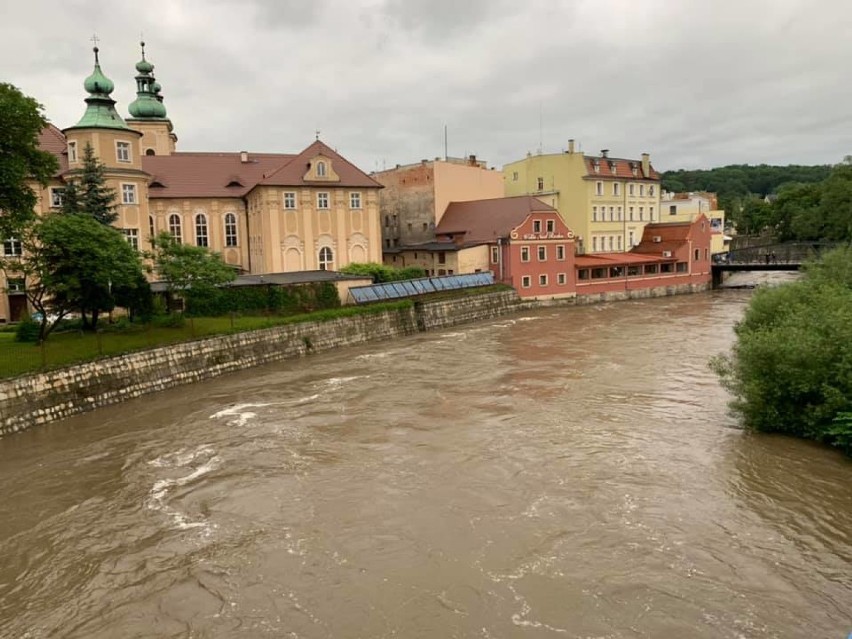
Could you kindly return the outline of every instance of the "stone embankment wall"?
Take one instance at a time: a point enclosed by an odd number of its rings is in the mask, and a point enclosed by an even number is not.
[[[299,323],[232,335],[213,337],[76,365],[72,367],[0,381],[0,436],[157,391],[268,363],[340,347],[399,337],[422,331],[436,330],[464,323],[487,320],[518,311],[545,306],[560,306],[689,293],[708,289],[707,285],[683,285],[677,287],[624,291],[561,299],[521,302],[514,291],[510,291],[431,302],[418,302],[414,308],[345,318],[324,322]]]

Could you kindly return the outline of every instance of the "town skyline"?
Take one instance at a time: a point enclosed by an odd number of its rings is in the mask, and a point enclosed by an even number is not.
[[[295,152],[310,143],[318,130],[322,139],[364,170],[374,171],[444,155],[444,126],[449,156],[476,155],[497,168],[533,152],[559,153],[572,137],[587,155],[608,147],[616,157],[635,157],[647,151],[658,170],[704,168],[732,164],[832,164],[850,152],[850,134],[837,135],[851,91],[844,81],[842,64],[852,50],[848,38],[825,39],[824,32],[852,21],[852,8],[832,2],[823,12],[808,11],[804,1],[756,2],[747,7],[725,2],[704,5],[650,0],[640,6],[626,2],[528,3],[522,8],[506,2],[427,3],[388,1],[290,3],[258,1],[249,3],[150,2],[140,7],[86,2],[69,4],[38,1],[11,8],[0,33],[8,80],[43,104],[48,119],[61,128],[73,125],[84,111],[82,81],[92,70],[92,33],[98,36],[103,70],[115,83],[116,108],[123,117],[135,97],[134,64],[140,59],[139,40],[143,36],[183,151]]]

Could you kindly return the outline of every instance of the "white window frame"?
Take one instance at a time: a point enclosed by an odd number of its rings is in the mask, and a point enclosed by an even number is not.
[[[640,206],[638,207],[639,217],[639,221],[644,221],[644,206]]]
[[[548,284],[548,275],[546,274],[540,274],[539,277],[539,286],[547,286]]]
[[[169,233],[181,244],[183,240],[182,235],[182,220],[179,214],[171,213],[169,216],[168,221]]]
[[[134,228],[122,228],[121,231],[126,240],[134,250],[139,251],[139,233],[138,229]]]
[[[615,212],[614,206],[610,206],[609,209],[609,221],[614,221],[615,219],[614,210]]]
[[[540,234],[541,232],[541,220],[534,220],[533,223],[533,233]]]
[[[618,182],[613,182],[612,187],[613,196],[619,196],[620,194],[620,183]]]
[[[555,233],[555,220],[547,220],[546,223],[546,233],[551,234]]]
[[[123,205],[134,205],[138,203],[137,191],[136,184],[130,183],[121,183],[121,199]],[[128,200],[128,194],[132,195]]]
[[[316,175],[319,177],[326,177],[327,175],[326,166],[324,161],[318,161],[316,167]]]
[[[195,244],[199,247],[209,248],[210,244],[209,225],[209,221],[205,213],[196,213],[193,218],[193,224],[195,236]]]
[[[565,246],[563,245],[557,245],[556,248],[556,260],[559,261],[564,261],[565,259]]]
[[[597,252],[598,250],[598,238],[597,236],[593,236],[592,241],[592,252]]]
[[[645,194],[645,186],[644,184],[640,184],[639,187],[639,196],[644,196]]]
[[[318,266],[320,270],[333,270],[334,262],[334,252],[332,248],[327,246],[320,247],[318,254]]]
[[[358,210],[362,209],[362,203],[361,192],[350,192],[350,209]]]
[[[67,144],[67,149],[68,159],[69,163],[77,163],[78,159],[77,148],[77,141],[69,141]]]
[[[592,210],[592,221],[594,222],[598,221],[598,207],[593,205]]]
[[[537,246],[537,259],[539,262],[543,262],[547,261],[547,246]]]
[[[558,273],[557,276],[557,285],[561,286],[566,284],[567,280],[566,275],[565,273]]]
[[[649,195],[650,197],[654,197],[655,195],[655,186],[653,185],[649,185]]]
[[[602,181],[598,181],[594,184],[596,184],[595,189],[595,193],[598,197],[603,195],[603,183]]]
[[[649,206],[649,217],[650,221],[654,222],[654,206]]]
[[[2,251],[4,257],[22,257],[22,244],[21,240],[15,237],[10,237],[2,241]]]
[[[317,192],[316,196],[317,206],[317,210],[325,210],[329,209],[329,192],[322,191],[324,192]]]
[[[297,208],[296,192],[291,191],[283,192],[283,206],[285,210],[293,210]]]
[[[131,151],[132,147],[130,142],[120,140],[116,140],[115,144],[116,154],[116,161],[124,163],[129,163],[132,161],[131,156]]]
[[[628,195],[633,196],[635,195],[635,186],[632,182],[628,187]],[[634,176],[636,170],[634,166]]]
[[[239,245],[238,240],[238,232],[237,217],[235,213],[231,212],[227,212],[223,219],[224,227],[225,247],[236,247]]]
[[[520,249],[520,256],[521,262],[530,262],[530,246],[521,246]]]
[[[527,275],[523,275],[521,279],[521,284],[522,288],[531,288],[531,276]]]
[[[50,193],[50,208],[55,208],[53,209],[61,208],[63,204],[65,189],[64,187],[50,187],[49,191]]]

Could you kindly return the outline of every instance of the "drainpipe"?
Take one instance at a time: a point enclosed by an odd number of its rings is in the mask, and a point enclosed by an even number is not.
[[[251,241],[250,226],[249,218],[250,220],[249,205],[248,200],[244,196],[243,200],[245,209],[246,223],[246,240],[248,265],[248,273],[252,273]]]

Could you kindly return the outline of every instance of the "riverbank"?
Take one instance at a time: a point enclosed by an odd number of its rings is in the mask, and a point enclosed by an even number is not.
[[[513,313],[540,307],[580,305],[623,300],[695,293],[708,290],[706,285],[686,285],[604,293],[551,300],[521,301],[515,290],[432,302],[415,302],[414,307],[365,316],[347,317],[324,322],[306,322],[235,334],[219,336],[121,355],[36,374],[28,375],[0,382],[0,437],[77,414],[169,388],[213,378],[227,373],[326,350],[407,336],[419,332],[445,329],[462,324],[488,320]]]

